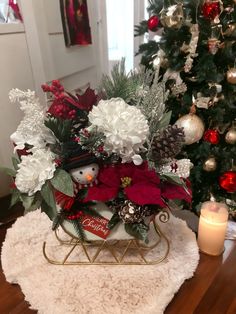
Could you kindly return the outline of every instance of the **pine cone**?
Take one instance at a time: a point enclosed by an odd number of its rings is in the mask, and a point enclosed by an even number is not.
[[[149,206],[142,206],[135,204],[130,201],[126,200],[122,206],[120,208],[118,212],[119,216],[124,223],[139,223],[143,221],[145,217],[149,216],[153,213],[152,212],[148,207]]]
[[[173,158],[179,153],[180,153],[182,146],[184,143],[184,129],[180,128],[175,125],[171,126],[169,125],[168,127],[155,135],[152,141],[150,159],[153,161],[158,161],[159,164],[164,163],[167,159],[172,158]]]

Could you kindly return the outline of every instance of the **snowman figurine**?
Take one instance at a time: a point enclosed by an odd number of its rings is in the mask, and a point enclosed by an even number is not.
[[[69,171],[71,175],[74,180],[78,185],[78,189],[79,188],[90,186],[93,186],[94,183],[97,183],[97,178],[99,170],[99,167],[97,163],[92,163],[87,165],[86,165],[73,169]]]
[[[99,165],[98,165],[96,157],[90,153],[84,150],[79,146],[77,146],[77,149],[73,151],[69,158],[66,161],[65,166],[64,164],[64,169],[68,171],[72,177],[75,183],[76,183],[77,189],[80,189],[85,187],[92,186],[97,183],[97,178],[99,171]]]

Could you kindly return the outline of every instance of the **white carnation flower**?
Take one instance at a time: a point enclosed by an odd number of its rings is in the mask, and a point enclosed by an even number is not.
[[[89,115],[89,120],[92,126],[97,128],[98,131],[104,133],[105,137],[104,149],[109,153],[115,153],[121,157],[123,163],[132,161],[136,164],[142,164],[142,158],[138,153],[144,149],[143,145],[147,140],[149,131],[148,122],[145,117],[139,109],[133,106],[128,105],[122,98],[113,98],[109,100],[101,100],[96,107],[95,105]]]
[[[24,112],[24,116],[17,129],[11,136],[11,140],[16,144],[15,150],[20,149],[24,149],[26,143],[37,148],[44,148],[47,143],[55,143],[55,138],[52,132],[44,125],[45,115],[45,109],[39,102],[34,92],[30,90],[26,91],[22,91],[18,89],[12,89],[9,94],[9,98],[11,102],[19,102],[20,105],[20,109]]]
[[[22,156],[22,160],[17,171],[15,182],[16,186],[21,193],[26,193],[30,196],[34,194],[35,192],[40,191],[44,183],[48,180],[52,178],[56,169],[56,165],[54,161],[55,156],[48,150],[44,149],[39,149],[34,151],[32,155]]]

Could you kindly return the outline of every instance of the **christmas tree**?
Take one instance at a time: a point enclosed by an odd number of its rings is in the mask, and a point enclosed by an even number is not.
[[[190,177],[193,191],[193,202],[192,209],[196,210],[202,202],[214,198],[221,201],[225,200],[233,210],[236,203],[236,82],[236,0],[211,1],[189,0],[180,1],[164,0],[149,0],[148,10],[150,18],[136,26],[136,36],[145,35],[146,41],[140,45],[138,53],[141,54],[141,63],[147,67],[159,72],[169,90],[169,96],[166,104],[168,109],[172,111],[172,122],[184,128],[186,138],[184,152],[185,157],[190,159],[193,164]]]

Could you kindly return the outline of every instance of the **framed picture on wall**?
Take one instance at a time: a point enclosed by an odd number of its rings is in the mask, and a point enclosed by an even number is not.
[[[79,45],[88,45],[92,43],[91,34],[87,4],[87,0],[60,0],[60,5],[62,21],[65,41],[66,46]]]

